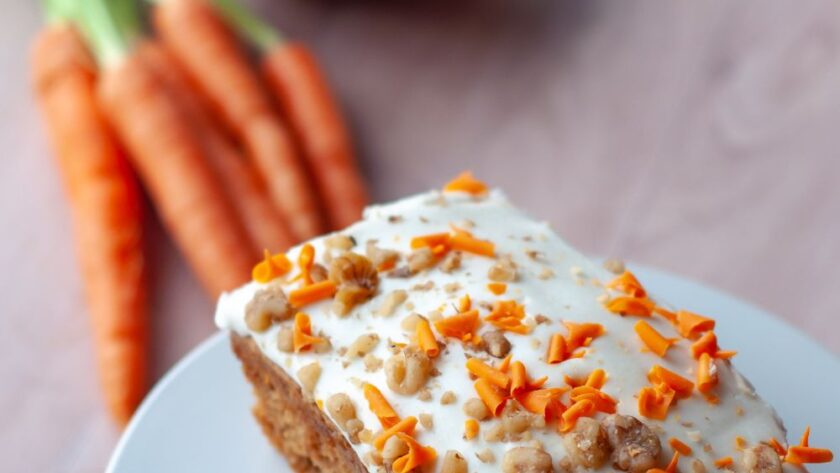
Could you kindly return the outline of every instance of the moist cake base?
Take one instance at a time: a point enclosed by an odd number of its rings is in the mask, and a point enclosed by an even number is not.
[[[293,469],[299,473],[316,473],[337,471],[355,473],[364,473],[368,471],[344,436],[335,425],[318,407],[312,398],[304,393],[299,384],[262,353],[256,343],[249,337],[231,334],[231,344],[234,352],[241,362],[244,374],[252,385],[256,400],[253,413],[267,438],[286,458]]]

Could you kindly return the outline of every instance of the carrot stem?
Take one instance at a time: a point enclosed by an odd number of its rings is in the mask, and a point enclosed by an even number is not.
[[[261,50],[266,52],[285,40],[283,35],[276,29],[242,6],[236,0],[210,0],[220,12],[234,27],[237,32],[252,42]]]

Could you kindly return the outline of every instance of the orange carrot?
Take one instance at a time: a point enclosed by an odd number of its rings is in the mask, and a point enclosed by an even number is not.
[[[211,117],[208,106],[194,88],[182,67],[166,48],[157,42],[148,41],[141,44],[138,51],[157,74],[171,92],[173,99],[179,102],[190,123],[203,143],[208,164],[213,168],[229,199],[242,219],[245,228],[256,250],[260,252],[264,249],[275,251],[284,251],[295,243],[296,239],[286,227],[281,216],[272,203],[264,183],[251,164],[241,154],[236,146]]]
[[[257,18],[234,0],[212,0],[219,11],[231,25],[258,47],[262,53],[262,72],[284,115],[299,142],[310,172],[316,184],[330,224],[333,229],[340,229],[358,220],[368,200],[368,195],[354,155],[352,143],[338,104],[333,95],[322,69],[311,51],[301,43],[284,40],[278,32]]]
[[[95,94],[95,66],[82,40],[71,26],[55,24],[42,31],[36,40],[32,52],[32,72],[35,91],[58,161],[73,212],[78,254],[83,274],[87,301],[91,316],[100,380],[109,411],[119,423],[126,423],[146,392],[148,322],[141,215],[141,198],[135,180],[119,147],[98,109]]]
[[[155,24],[163,41],[182,64],[203,93],[208,97],[225,124],[245,146],[251,159],[267,183],[272,200],[285,217],[292,232],[301,240],[320,234],[323,229],[317,198],[310,182],[304,165],[299,160],[292,133],[274,110],[268,93],[264,90],[259,78],[251,69],[244,54],[229,30],[216,14],[213,8],[203,0],[166,0],[157,5],[153,14]]]

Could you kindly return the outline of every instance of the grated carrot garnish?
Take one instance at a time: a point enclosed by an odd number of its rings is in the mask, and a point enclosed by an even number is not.
[[[504,390],[509,390],[511,383],[511,377],[499,370],[488,365],[479,359],[475,358],[469,358],[466,363],[466,367],[469,372],[476,377],[481,379],[485,379],[492,384]]]
[[[264,252],[264,259],[253,267],[252,272],[252,278],[259,283],[267,283],[274,279],[287,273],[291,270],[292,264],[285,254],[281,253],[273,255],[266,249]]]
[[[310,319],[308,315],[302,312],[298,312],[295,316],[293,334],[293,344],[294,352],[298,353],[302,351],[307,350],[313,345],[321,342],[323,339],[319,337],[312,336],[312,332]]]
[[[475,178],[470,171],[464,171],[446,184],[443,188],[444,191],[453,192],[464,192],[475,195],[480,195],[487,192],[488,188],[483,182]]]
[[[775,437],[771,437],[769,441],[767,442],[776,452],[780,457],[784,457],[785,456],[787,451],[785,447],[781,445],[781,444]]]
[[[468,252],[482,256],[491,257],[495,256],[495,245],[490,241],[478,239],[465,232],[456,232],[455,234],[450,236],[449,244],[452,249]]]
[[[701,393],[708,394],[718,384],[718,378],[714,361],[708,353],[704,353],[700,355],[697,366],[697,388]]]
[[[332,280],[325,280],[308,285],[291,291],[289,295],[289,302],[294,307],[302,307],[315,302],[332,297],[337,292],[337,286]]]
[[[833,461],[833,453],[830,449],[809,447],[810,426],[807,426],[801,438],[799,445],[789,447],[784,457],[784,461],[793,464],[801,464],[828,463]]]
[[[382,450],[382,449],[389,438],[400,433],[409,434],[409,435],[413,434],[415,428],[417,423],[417,418],[413,416],[408,416],[406,418],[387,428],[378,436],[373,440],[373,446],[378,450]]]
[[[566,410],[566,406],[561,403],[559,398],[569,389],[563,388],[546,388],[526,392],[517,397],[518,402],[527,410],[532,413],[542,415],[547,422],[558,417]]]
[[[507,286],[505,283],[493,282],[487,284],[488,290],[495,295],[501,295],[506,292]]]
[[[649,299],[643,298],[637,298],[629,296],[620,296],[610,299],[606,304],[606,308],[611,312],[624,316],[635,316],[650,317],[655,306]]]
[[[495,416],[499,416],[501,413],[508,399],[504,392],[485,378],[480,378],[475,382],[474,387],[479,397],[491,413]]]
[[[443,336],[457,338],[465,342],[471,340],[481,324],[479,316],[478,310],[469,310],[464,312],[435,321],[434,324],[436,331]]]
[[[672,448],[673,449],[683,455],[688,456],[692,455],[693,451],[691,447],[680,440],[674,437],[669,439],[669,443]]]
[[[370,410],[375,414],[383,428],[387,429],[397,424],[400,420],[400,418],[382,394],[380,390],[370,383],[363,384],[363,393],[368,403]]]
[[[555,333],[551,338],[546,358],[546,362],[549,364],[556,364],[565,361],[568,357],[568,353],[565,339],[561,333]]]
[[[467,419],[465,422],[464,439],[469,440],[473,439],[478,435],[479,431],[479,426],[478,422],[474,419]]]
[[[396,459],[392,464],[392,470],[396,473],[408,473],[423,465],[433,462],[436,457],[436,453],[435,449],[429,446],[420,445],[413,437],[404,433],[399,433],[396,435],[408,445],[408,453]]]
[[[428,321],[421,317],[416,326],[416,334],[419,347],[431,358],[435,358],[440,354],[440,349]]]
[[[629,295],[635,298],[646,298],[646,292],[644,288],[635,276],[630,271],[624,271],[623,273],[608,283],[604,286],[609,289],[614,289]]]
[[[689,380],[659,365],[654,365],[650,370],[648,374],[648,380],[654,385],[664,384],[669,386],[676,394],[678,398],[682,398],[690,396],[694,388],[694,384]]]
[[[582,400],[572,404],[569,408],[564,411],[561,416],[558,425],[558,430],[561,434],[567,432],[573,429],[578,419],[582,417],[588,417],[596,412],[594,403],[589,400]]]
[[[566,338],[567,349],[570,353],[580,347],[588,346],[592,341],[605,333],[603,326],[596,323],[578,323],[565,321],[564,324],[568,330],[568,334]]]
[[[530,328],[522,323],[525,316],[524,306],[512,300],[506,300],[504,301],[496,301],[491,312],[484,319],[497,328],[519,334],[526,334],[530,332]]]
[[[467,311],[471,309],[472,302],[469,294],[465,294],[459,299],[458,306],[458,312],[462,313]]]
[[[596,411],[603,412],[609,414],[615,413],[617,402],[614,398],[596,388],[584,385],[573,389],[570,394],[570,400],[575,403],[584,400],[592,402]]]
[[[664,420],[673,401],[676,393],[673,389],[663,383],[654,387],[643,387],[640,391],[638,397],[638,406],[639,414],[646,417],[658,420]]]
[[[741,450],[742,450],[747,447],[748,443],[747,443],[746,439],[740,436],[736,436],[734,440],[735,445],[736,449]]]
[[[410,246],[413,249],[417,249],[425,247],[434,248],[441,245],[448,246],[450,237],[449,233],[437,233],[418,236],[411,239]]]
[[[695,339],[705,332],[714,330],[715,326],[715,320],[684,310],[679,310],[676,315],[676,321],[678,333],[685,338]]]
[[[606,380],[606,372],[602,369],[599,368],[592,371],[587,378],[584,385],[595,389],[601,389]]]
[[[719,469],[726,467],[727,467],[733,464],[733,460],[731,456],[727,456],[718,459],[714,461],[714,465]]]
[[[502,372],[502,373],[506,373],[507,372],[509,367],[512,360],[512,354],[508,354],[500,363],[496,368],[498,370]]]
[[[301,271],[299,277],[303,279],[303,284],[306,285],[312,284],[311,269],[314,264],[315,256],[315,249],[311,244],[307,243],[302,248],[298,256],[298,265]]]
[[[680,456],[680,452],[676,451],[675,451],[673,456],[671,460],[665,470],[666,473],[676,473],[679,463]]]
[[[662,358],[666,356],[668,350],[673,344],[677,342],[678,339],[666,338],[644,320],[639,320],[634,326],[634,330],[645,345],[651,352]]]
[[[655,306],[653,309],[653,313],[657,314],[664,318],[671,323],[674,324],[676,323],[676,314],[660,306]]]
[[[511,381],[510,388],[510,395],[515,396],[528,388],[527,375],[524,365],[519,361],[511,362],[510,369],[510,377]]]

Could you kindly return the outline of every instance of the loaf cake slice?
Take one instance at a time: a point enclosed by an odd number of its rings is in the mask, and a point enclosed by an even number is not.
[[[444,188],[365,210],[364,220],[342,231],[313,240],[284,254],[268,255],[254,269],[254,281],[219,298],[216,325],[231,332],[231,343],[256,396],[254,414],[268,438],[299,472],[533,472],[628,471],[633,473],[726,471],[768,473],[804,471],[803,463],[831,461],[831,451],[809,446],[807,436],[789,447],[781,421],[731,364],[735,353],[719,347],[712,318],[670,306],[646,292],[644,285],[618,263],[595,264],[570,247],[544,223],[534,221],[510,205],[503,195],[464,173]]]

